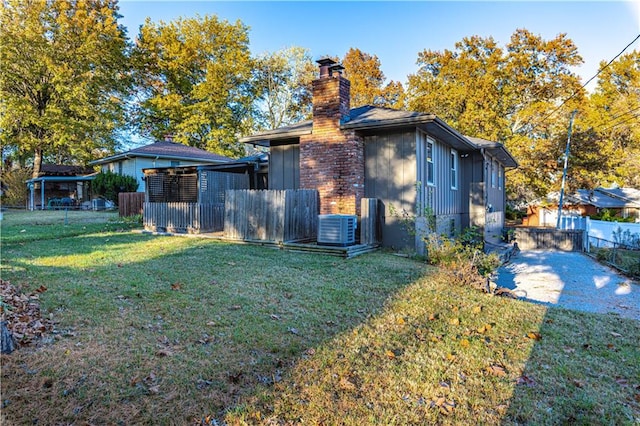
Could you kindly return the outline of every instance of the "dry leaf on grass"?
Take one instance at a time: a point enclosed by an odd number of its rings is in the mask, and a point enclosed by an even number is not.
[[[489,374],[499,377],[505,377],[507,374],[505,369],[503,366],[496,364],[492,364],[486,369]]]
[[[42,317],[38,301],[40,293],[47,291],[47,287],[41,286],[28,295],[21,293],[8,281],[0,280],[0,297],[3,303],[0,313],[0,319],[5,320],[8,328],[19,346],[25,346],[42,337],[48,332],[53,332],[54,326],[53,320]]]
[[[527,337],[533,340],[541,340],[542,337],[540,333],[538,332],[529,332],[527,335]]]
[[[460,324],[460,319],[456,317],[449,320],[449,324],[456,326]]]

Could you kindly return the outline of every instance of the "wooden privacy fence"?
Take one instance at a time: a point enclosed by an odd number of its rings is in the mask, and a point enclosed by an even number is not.
[[[319,198],[317,190],[227,190],[225,196],[224,221],[224,238],[239,240],[256,240],[276,242],[298,241],[315,239],[317,234],[319,206]]]
[[[361,202],[360,243],[370,245],[379,244],[382,240],[382,214],[384,211],[384,207],[380,199],[374,198],[363,198]]]
[[[515,239],[520,250],[550,249],[566,251],[583,251],[583,245],[584,231],[580,230],[560,230],[553,228],[543,228],[520,227],[516,228],[509,228],[509,230],[513,230]]]
[[[224,204],[220,203],[212,204],[191,203],[183,202],[171,202],[167,203],[144,203],[143,214],[143,222],[145,230],[165,232],[185,232],[189,233],[218,232],[223,230],[224,224]]]
[[[130,192],[126,193],[118,193],[118,201],[119,217],[125,217],[134,216],[143,213],[143,207],[145,196],[145,192]]]

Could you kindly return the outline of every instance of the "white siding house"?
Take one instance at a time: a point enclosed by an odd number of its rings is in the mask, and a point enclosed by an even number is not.
[[[122,175],[134,176],[138,182],[138,191],[144,191],[143,169],[210,164],[220,164],[232,161],[232,159],[200,149],[169,141],[160,141],[122,153],[92,161],[90,165],[99,165],[103,172],[109,171]]]

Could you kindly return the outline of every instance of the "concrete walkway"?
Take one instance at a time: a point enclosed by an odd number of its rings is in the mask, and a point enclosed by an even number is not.
[[[582,253],[537,250],[535,251],[524,251],[513,257],[510,262],[499,269],[497,281],[498,286],[512,289],[522,299],[577,310],[599,313],[614,313],[624,317],[640,320],[640,284],[595,261]]]

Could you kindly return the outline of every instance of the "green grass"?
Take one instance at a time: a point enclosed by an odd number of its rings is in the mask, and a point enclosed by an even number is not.
[[[107,231],[128,230],[141,225],[126,219],[119,218],[117,212],[105,211],[96,212],[90,211],[75,211],[49,210],[39,211],[9,210],[3,213],[3,219],[0,223],[0,233],[2,243],[10,243],[25,242],[74,236],[96,232]]]
[[[418,261],[380,252],[347,260],[195,238],[161,237],[98,228],[94,232],[36,240],[22,240],[2,234],[2,277],[27,292],[44,284],[49,289],[39,296],[44,314],[53,316],[58,333],[49,341],[2,356],[2,416],[6,424],[201,424],[208,416],[232,424],[418,424],[521,423],[636,424],[640,419],[639,322],[610,315],[585,314],[488,296],[456,285]],[[26,231],[37,234],[39,225],[30,225]],[[527,335],[533,332],[540,333],[540,341]]]

